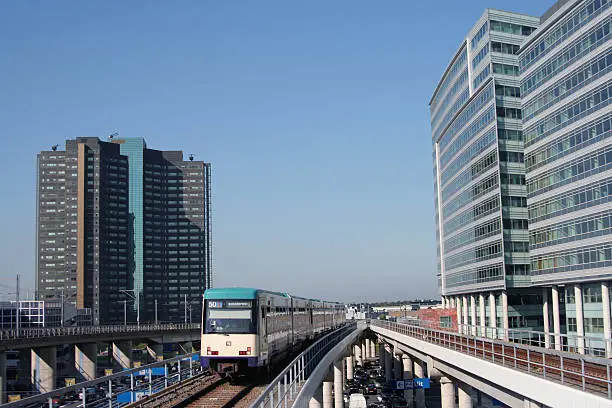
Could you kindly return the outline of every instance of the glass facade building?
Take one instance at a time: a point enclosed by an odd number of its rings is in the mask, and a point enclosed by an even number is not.
[[[477,326],[486,321],[487,325],[507,328],[518,327],[541,328],[540,294],[530,289],[526,187],[523,146],[518,54],[521,45],[539,24],[540,18],[491,9],[487,9],[462,42],[443,75],[430,102],[433,157],[439,287],[445,301],[457,309],[461,323]]]
[[[81,310],[90,310],[93,324],[122,323],[129,303],[128,320],[134,322],[138,315],[141,322],[164,321],[181,322],[188,318],[199,322],[203,292],[212,285],[211,259],[210,164],[190,158],[184,161],[182,151],[162,151],[149,149],[142,138],[113,139],[107,142],[94,138],[78,138],[66,142],[66,151],[58,151],[57,146],[38,155],[37,272],[37,293],[40,300],[60,300]]]
[[[612,277],[612,165],[611,110],[612,88],[612,15],[610,1],[602,0],[559,1],[542,17],[541,26],[522,47],[519,53],[520,83],[522,101],[529,231],[531,283],[543,292],[546,331],[592,337],[610,338],[610,310],[609,281]],[[612,356],[603,343],[590,342],[595,352]],[[569,341],[580,352],[584,351],[583,340],[565,340],[562,336],[561,341]]]

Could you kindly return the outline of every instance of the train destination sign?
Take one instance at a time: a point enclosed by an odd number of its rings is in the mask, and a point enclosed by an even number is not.
[[[223,300],[209,300],[208,303],[208,307],[212,309],[213,308],[251,308],[252,304],[252,301],[229,300],[221,301]]]

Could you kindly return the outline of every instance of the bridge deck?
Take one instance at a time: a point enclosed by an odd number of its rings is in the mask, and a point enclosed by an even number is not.
[[[501,365],[528,373],[548,380],[553,381],[612,399],[612,383],[610,375],[610,359],[589,356],[493,339],[460,334],[455,332],[435,329],[413,325],[403,324],[376,320],[370,324],[411,337]]]

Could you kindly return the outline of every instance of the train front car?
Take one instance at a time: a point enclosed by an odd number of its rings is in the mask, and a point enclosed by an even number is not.
[[[257,290],[245,288],[221,288],[206,290],[204,294],[200,361],[203,368],[209,367],[219,373],[240,372],[247,372],[249,367],[258,367],[258,361],[258,319]]]

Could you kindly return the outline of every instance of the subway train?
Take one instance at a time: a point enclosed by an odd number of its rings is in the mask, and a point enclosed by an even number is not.
[[[250,288],[213,288],[205,291],[203,304],[200,360],[202,367],[223,373],[245,373],[252,370],[268,370],[272,364],[287,357],[304,343],[320,334],[346,324],[345,304],[298,297],[287,294]]]

